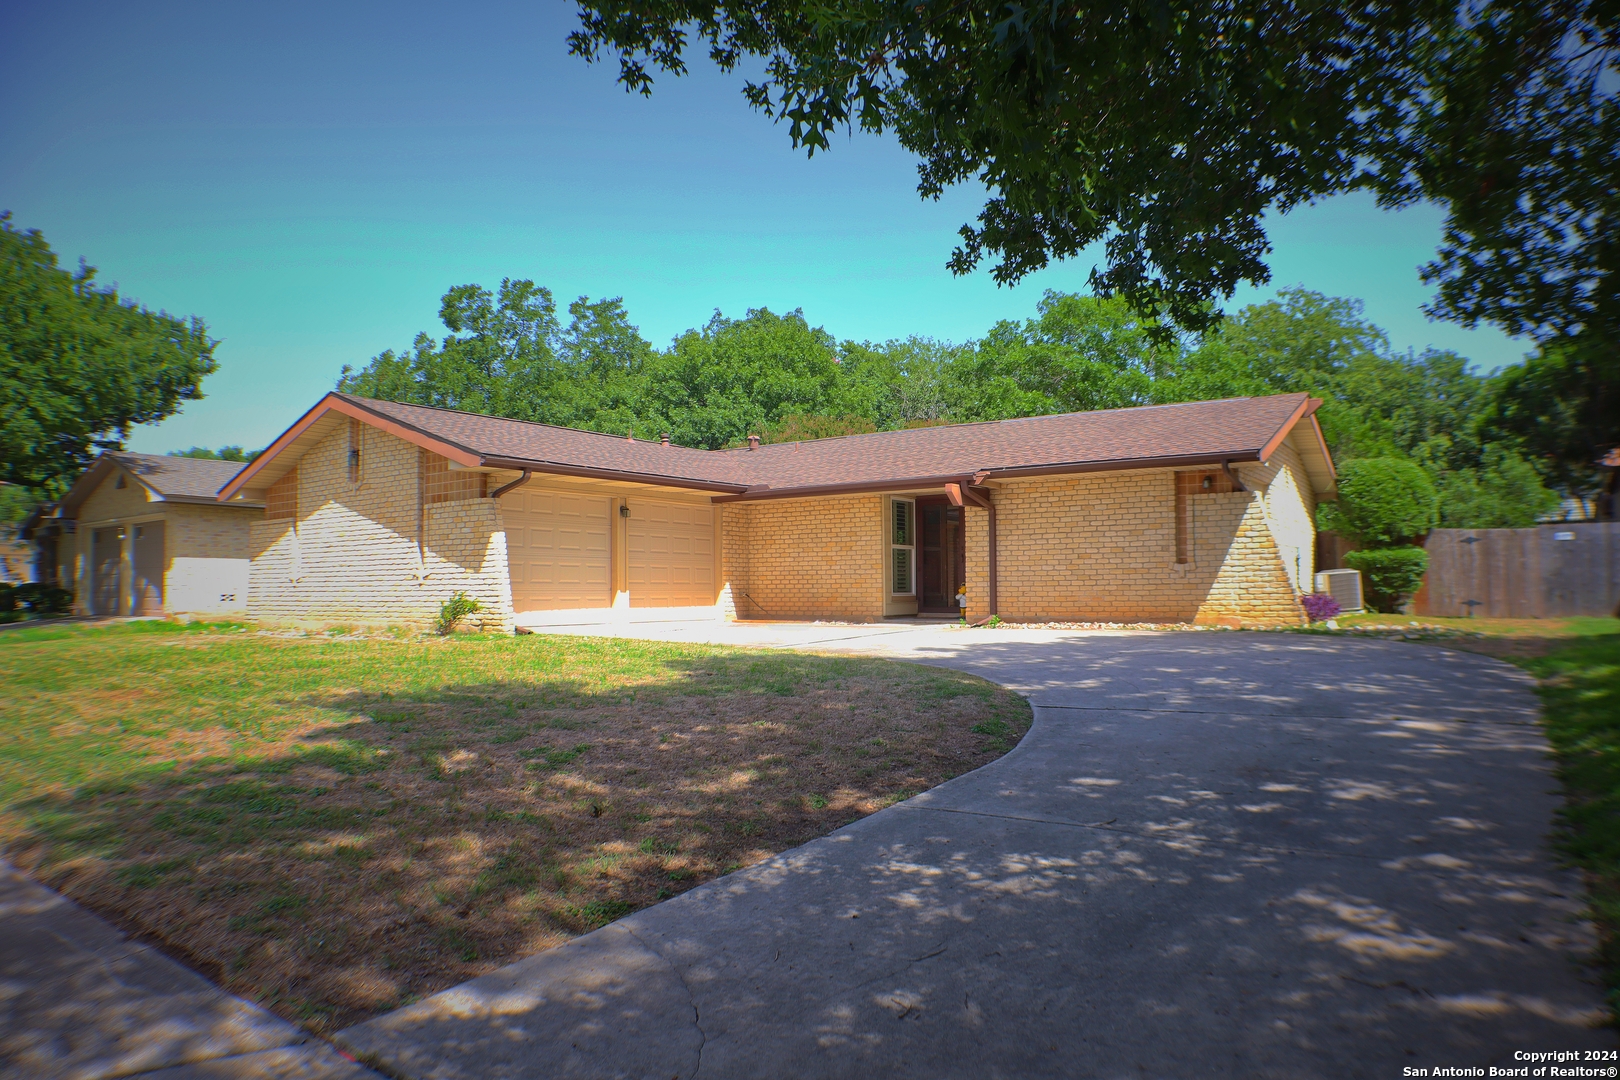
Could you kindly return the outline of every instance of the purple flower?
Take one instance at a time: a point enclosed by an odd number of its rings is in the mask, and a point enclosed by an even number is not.
[[[1341,608],[1331,595],[1323,593],[1313,593],[1303,597],[1301,602],[1307,616],[1313,622],[1320,622],[1332,619],[1341,613]]]

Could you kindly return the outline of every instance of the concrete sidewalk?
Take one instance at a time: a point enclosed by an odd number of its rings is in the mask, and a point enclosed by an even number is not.
[[[128,939],[106,922],[0,862],[0,1078],[7,1080],[97,1080],[116,1077],[167,1080],[380,1080],[379,1075],[344,1058],[327,1045],[259,1007],[224,993],[205,979],[148,947]]]
[[[337,1040],[411,1080],[567,1077],[747,1078],[1224,1077],[1398,1077],[1408,1068],[1513,1066],[1516,1051],[1615,1050],[1598,978],[1585,964],[1593,945],[1577,877],[1552,859],[1545,839],[1559,800],[1527,675],[1494,660],[1423,646],[1275,634],[1004,632],[965,634],[929,627],[845,647],[972,670],[1032,696],[1037,722],[1018,748],[999,761],[755,867],[712,882],[547,952],[338,1034]]]

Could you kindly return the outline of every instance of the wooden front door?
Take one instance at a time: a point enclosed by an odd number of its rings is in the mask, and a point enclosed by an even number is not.
[[[957,590],[965,580],[965,548],[963,508],[950,505],[945,496],[926,496],[916,499],[918,526],[918,608],[920,613],[956,613],[960,610],[956,601]]]

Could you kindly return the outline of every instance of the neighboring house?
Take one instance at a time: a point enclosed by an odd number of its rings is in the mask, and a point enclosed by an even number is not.
[[[22,539],[11,540],[0,538],[0,583],[15,584],[25,583],[33,580],[33,548]]]
[[[484,606],[470,622],[493,630],[564,622],[623,608],[624,618],[708,614],[741,618],[874,620],[898,615],[952,615],[962,586],[969,619],[1297,623],[1313,571],[1315,504],[1335,495],[1333,466],[1313,413],[1320,402],[1300,394],[1104,411],[877,433],[711,452],[621,437],[330,393],[220,491],[221,503],[264,503],[264,519],[252,526],[248,616],[267,621],[421,625],[455,592],[465,591]]]
[[[245,613],[250,559],[250,525],[263,517],[262,505],[245,499],[223,506],[215,496],[244,466],[237,462],[104,451],[49,514],[31,519],[27,531],[39,550],[40,578],[74,589],[77,615],[241,615]]]

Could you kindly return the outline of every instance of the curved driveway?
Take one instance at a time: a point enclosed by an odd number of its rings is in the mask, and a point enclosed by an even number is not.
[[[1601,988],[1577,959],[1591,948],[1574,875],[1556,866],[1545,842],[1557,801],[1528,677],[1503,663],[1427,646],[1276,634],[1188,633],[1097,635],[1005,632],[916,634],[842,643],[848,648],[961,667],[1029,694],[1036,722],[1019,747],[999,761],[744,872],[715,881],[568,944],[342,1033],[338,1039],[404,1077],[1141,1077],[1398,1077],[1409,1067],[1512,1065],[1515,1051],[1614,1049],[1614,1033],[1589,1026],[1601,1017]]]

